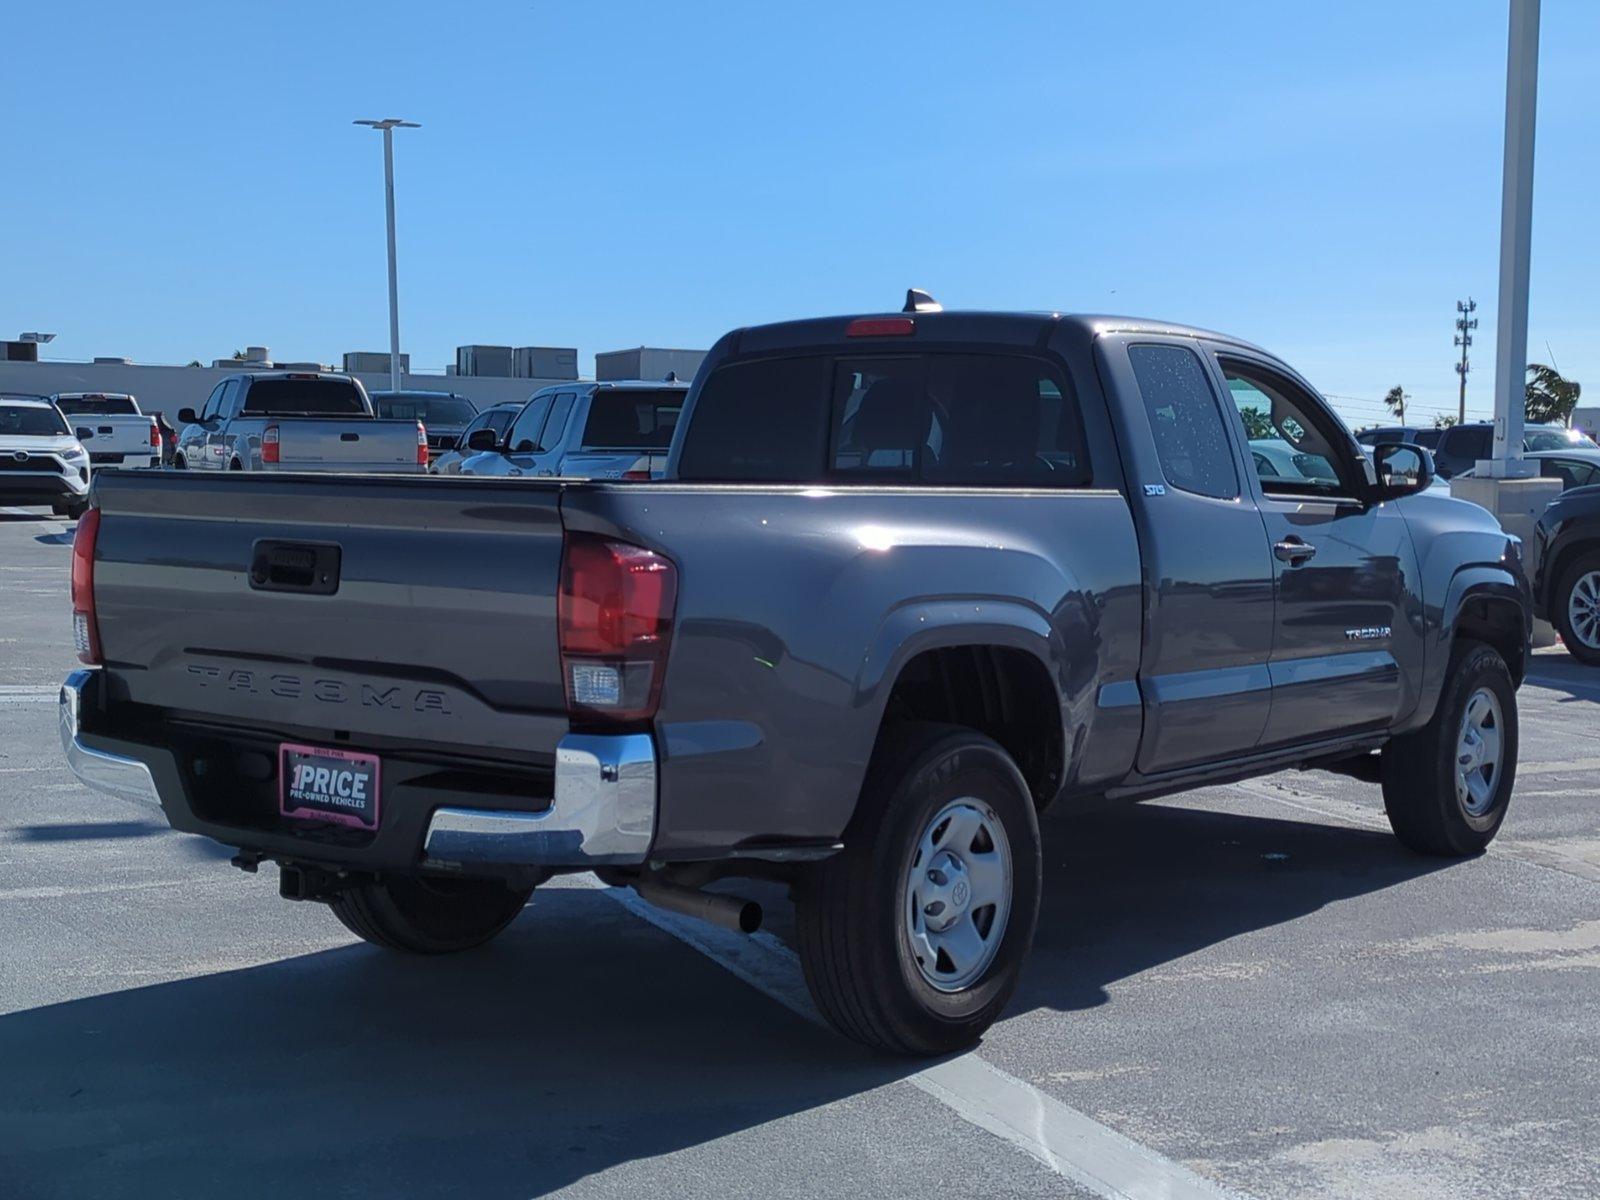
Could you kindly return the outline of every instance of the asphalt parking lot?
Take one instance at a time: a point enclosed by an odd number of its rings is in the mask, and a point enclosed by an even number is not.
[[[1107,1195],[1113,1179],[1142,1179],[1143,1194],[1345,1197],[1595,1196],[1600,1190],[1600,819],[1593,780],[1600,765],[1600,676],[1544,651],[1521,693],[1522,767],[1506,830],[1484,858],[1447,863],[1408,855],[1388,834],[1376,787],[1316,773],[1286,775],[1086,817],[1047,817],[1045,900],[1035,952],[1014,1005],[974,1055],[932,1066],[869,1056],[808,1020],[781,899],[771,906],[771,933],[745,943],[674,920],[649,921],[629,899],[575,880],[540,890],[507,936],[453,960],[401,960],[357,942],[320,906],[279,901],[273,876],[232,870],[226,849],[166,831],[146,808],[84,791],[60,763],[53,689],[73,663],[67,605],[70,524],[32,512],[0,513],[0,1196],[388,1196]]]

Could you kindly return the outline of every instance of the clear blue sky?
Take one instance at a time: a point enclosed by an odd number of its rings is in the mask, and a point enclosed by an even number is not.
[[[636,344],[703,347],[734,324],[896,306],[907,285],[925,286],[950,306],[1123,312],[1189,321],[1238,333],[1285,355],[1328,394],[1374,399],[1399,382],[1428,410],[1454,407],[1453,303],[1472,293],[1482,306],[1468,406],[1482,414],[1491,403],[1506,25],[1505,1],[1171,4],[701,4],[535,3],[440,6],[351,3],[143,5],[57,1],[8,24],[0,91],[7,141],[0,186],[0,334],[55,329],[54,358],[118,353],[153,363],[209,359],[264,343],[280,358],[334,361],[343,350],[387,346],[380,138],[349,121],[397,114],[424,124],[397,137],[403,344],[418,367],[442,368],[459,342],[577,345],[586,371],[594,351]],[[1529,353],[1600,391],[1600,297],[1595,210],[1600,193],[1600,4],[1545,0]],[[1341,402],[1353,419],[1375,416],[1375,406]]]

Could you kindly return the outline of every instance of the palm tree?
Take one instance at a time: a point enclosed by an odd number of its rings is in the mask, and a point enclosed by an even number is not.
[[[1439,414],[1434,417],[1433,426],[1437,429],[1443,429],[1448,428],[1457,424],[1459,419],[1456,416],[1447,414]]]
[[[1382,402],[1395,416],[1399,424],[1405,425],[1405,405],[1409,397],[1403,390],[1402,386],[1397,385],[1388,390]]]
[[[1528,379],[1525,392],[1525,417],[1530,422],[1547,422],[1568,425],[1581,394],[1581,384],[1565,379],[1554,367],[1530,362],[1527,367]]]

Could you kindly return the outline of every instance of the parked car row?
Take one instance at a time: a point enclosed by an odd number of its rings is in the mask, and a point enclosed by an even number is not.
[[[1362,430],[1356,434],[1358,443],[1370,447],[1386,444],[1407,443],[1423,446],[1432,452],[1437,476],[1447,480],[1458,475],[1470,475],[1478,462],[1492,457],[1493,423],[1473,422],[1441,428],[1405,426],[1384,426]],[[1533,424],[1524,427],[1524,451],[1527,457],[1552,462],[1563,460],[1580,462],[1592,467],[1600,467],[1600,445],[1580,431],[1553,424]],[[1565,478],[1561,467],[1553,466],[1540,471],[1547,476]]]
[[[1379,782],[1393,832],[1413,851],[1446,857],[1480,853],[1506,815],[1517,763],[1517,690],[1527,663],[1532,616],[1520,545],[1483,508],[1432,492],[1430,455],[1416,445],[1377,445],[1368,458],[1318,393],[1285,362],[1237,338],[1163,322],[1023,313],[947,313],[914,294],[905,311],[740,328],[717,341],[692,385],[563,384],[480,415],[426,486],[355,472],[256,474],[248,484],[196,471],[108,473],[75,536],[71,607],[82,669],[63,684],[59,723],[67,761],[88,786],[157,806],[173,827],[220,841],[246,871],[275,863],[284,898],[321,902],[357,936],[392,950],[435,955],[481,945],[518,917],[532,889],[560,873],[591,870],[653,903],[751,931],[760,907],[710,883],[737,877],[786,882],[795,898],[795,944],[818,1010],[845,1036],[896,1053],[938,1055],[972,1044],[1007,1005],[1033,940],[1043,878],[1038,811],[1152,797],[1300,766]],[[215,396],[201,457],[215,467],[332,459],[386,422],[317,380],[287,380],[265,401],[245,377]],[[571,478],[578,464],[618,478]]]

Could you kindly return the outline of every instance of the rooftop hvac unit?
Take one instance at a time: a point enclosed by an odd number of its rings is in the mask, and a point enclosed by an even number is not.
[[[342,367],[345,372],[360,373],[387,374],[390,368],[390,356],[388,352],[357,351],[344,353],[342,357]],[[401,374],[410,374],[409,354],[402,352],[399,357]]]
[[[98,365],[132,365],[132,360],[126,357],[110,356],[95,356],[92,360],[93,364]]]
[[[663,380],[669,374],[675,374],[678,380],[686,383],[691,381],[708,351],[640,347],[631,349],[597,353],[595,380],[608,381],[637,379],[644,380]]]
[[[577,348],[562,348],[526,346],[514,349],[514,373],[517,378],[564,380],[574,380],[578,379]]]
[[[477,345],[457,347],[456,358],[457,374],[467,376],[483,376],[507,378],[513,377],[513,352],[511,346]]]

